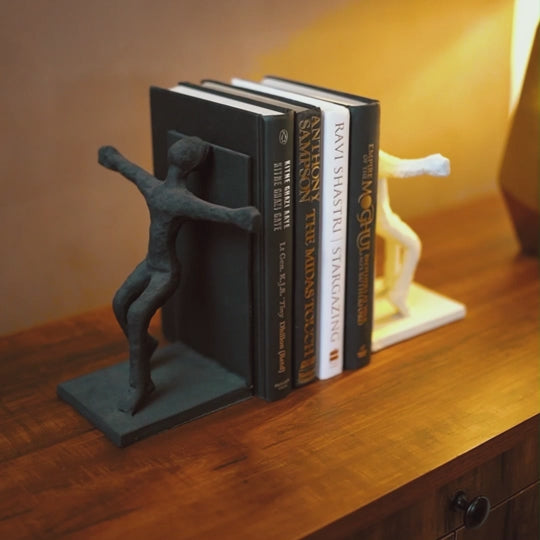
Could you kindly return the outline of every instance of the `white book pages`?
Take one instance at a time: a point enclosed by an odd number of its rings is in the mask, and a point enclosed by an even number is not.
[[[231,99],[217,94],[213,94],[209,92],[181,84],[180,84],[168,89],[174,92],[221,104],[231,107],[248,111],[263,115],[278,115],[282,114],[281,112],[261,106],[244,102],[231,96]]]

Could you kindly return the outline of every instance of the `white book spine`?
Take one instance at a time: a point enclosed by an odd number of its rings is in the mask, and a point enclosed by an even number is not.
[[[344,325],[347,207],[350,118],[348,108],[319,99],[297,93],[239,79],[232,79],[233,85],[270,94],[315,106],[321,108],[321,147],[321,206],[319,260],[319,287],[317,347],[317,378],[326,379],[337,375],[343,371],[343,347]]]
[[[347,216],[349,115],[347,109],[344,117],[343,111],[326,109],[323,114],[322,128],[323,132],[322,161],[321,204],[319,263],[319,311],[318,354],[317,375],[319,379],[326,379],[337,375],[343,371],[343,348],[345,293],[346,239]]]

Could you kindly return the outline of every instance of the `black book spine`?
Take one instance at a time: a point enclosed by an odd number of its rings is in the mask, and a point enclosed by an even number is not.
[[[286,115],[264,117],[263,122],[265,133],[261,138],[263,146],[263,186],[257,186],[263,190],[262,196],[264,201],[263,226],[260,233],[263,237],[259,243],[264,251],[259,258],[259,270],[264,278],[258,280],[263,289],[260,293],[261,318],[260,335],[264,338],[256,340],[258,344],[257,365],[255,381],[257,394],[270,401],[276,400],[286,396],[292,388],[292,314],[293,256],[293,169],[294,119],[292,113]]]
[[[318,277],[319,242],[321,149],[321,113],[317,108],[296,113],[295,146],[294,233],[294,320],[293,353],[293,385],[297,387],[315,380],[317,329]]]
[[[369,363],[371,356],[371,338],[373,325],[375,254],[375,235],[377,188],[380,113],[379,102],[375,102],[359,107],[351,108],[351,139],[350,174],[348,206],[347,259],[344,347],[344,369],[358,369]]]

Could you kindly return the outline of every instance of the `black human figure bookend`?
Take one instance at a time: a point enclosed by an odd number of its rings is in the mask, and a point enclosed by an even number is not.
[[[157,341],[148,334],[148,326],[152,317],[177,288],[180,276],[180,264],[176,256],[176,238],[182,223],[192,219],[231,223],[252,232],[260,222],[260,213],[253,207],[234,209],[218,206],[198,198],[187,189],[186,182],[189,174],[203,162],[208,152],[208,146],[199,139],[184,137],[171,146],[168,153],[170,165],[165,181],[160,181],[127,160],[113,147],[102,147],[99,152],[99,162],[104,166],[121,174],[135,183],[146,200],[150,213],[150,236],[147,256],[135,269],[116,293],[113,302],[114,313],[129,341],[129,387],[119,406],[120,410],[134,414],[154,387],[150,373],[150,359],[157,346]]]
[[[70,403],[118,445],[123,446],[138,439],[207,412],[203,403],[195,401],[195,407],[188,397],[185,404],[181,396],[169,397],[169,403],[159,404],[164,392],[152,378],[153,356],[158,344],[157,340],[147,332],[150,322],[156,312],[176,290],[181,279],[182,261],[178,259],[176,245],[178,233],[185,224],[192,221],[204,221],[231,225],[248,232],[255,232],[260,226],[260,212],[253,206],[233,208],[211,203],[198,197],[189,189],[187,181],[193,171],[201,167],[209,155],[210,145],[195,137],[183,137],[170,146],[168,154],[169,167],[165,179],[161,181],[124,157],[114,147],[106,146],[99,149],[99,163],[110,170],[116,171],[135,184],[145,199],[150,213],[150,227],[147,256],[136,267],[118,290],[113,301],[114,314],[127,338],[129,346],[129,363],[122,368],[116,366],[60,384],[58,388],[58,396]],[[178,343],[158,358],[158,366],[163,372],[165,363],[170,373],[159,376],[164,380],[163,386],[171,385],[171,378],[203,378],[207,359]],[[218,408],[224,405],[217,390],[209,399],[218,400],[212,405]],[[235,375],[218,373],[219,384]],[[200,394],[207,390],[188,388],[187,393]],[[188,373],[190,362],[198,370],[196,374]],[[175,363],[186,363],[189,367],[174,367]],[[208,366],[208,374],[220,368]],[[185,409],[191,407],[191,411],[185,417]],[[212,381],[208,385],[212,394]],[[171,356],[181,356],[173,361]],[[204,182],[204,175],[197,180]]]

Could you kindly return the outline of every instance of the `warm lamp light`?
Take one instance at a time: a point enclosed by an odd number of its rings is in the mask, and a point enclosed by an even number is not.
[[[512,47],[510,113],[512,117],[510,130],[500,173],[500,185],[520,243],[524,253],[538,255],[540,246],[539,237],[540,228],[539,209],[540,178],[538,148],[539,142],[540,118],[539,67],[540,63],[539,18],[540,7],[536,1],[526,0],[516,0]]]
[[[510,100],[509,113],[513,114],[520,98],[527,69],[528,61],[530,57],[535,35],[536,29],[540,20],[540,3],[536,0],[515,0],[511,49],[511,60],[510,69],[511,73],[510,88]]]

